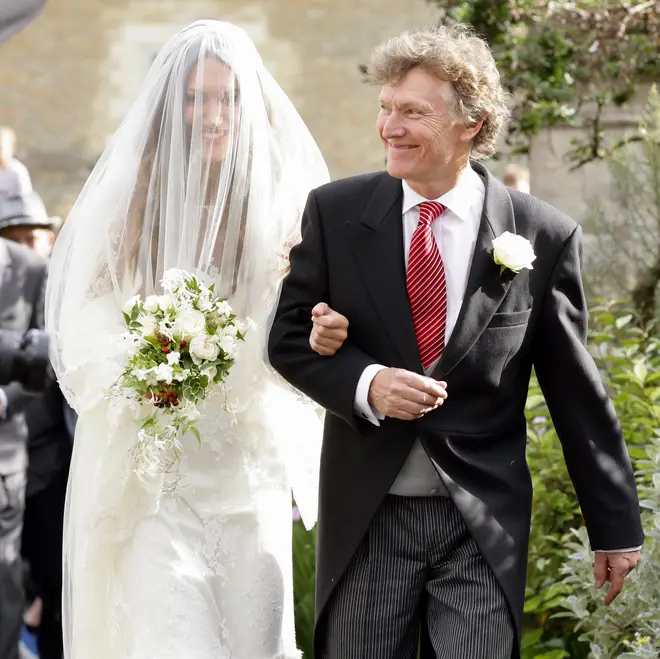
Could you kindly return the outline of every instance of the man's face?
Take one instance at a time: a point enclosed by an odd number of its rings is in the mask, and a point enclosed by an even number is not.
[[[469,153],[470,142],[476,131],[472,128],[459,124],[452,119],[447,99],[453,91],[449,82],[441,80],[417,66],[410,70],[398,84],[385,84],[380,93],[380,110],[377,121],[377,128],[387,154],[387,171],[394,177],[425,185],[443,175],[443,171],[466,158]]]
[[[48,258],[51,253],[55,237],[52,231],[47,228],[24,226],[15,226],[4,228],[0,234],[2,237],[20,244],[32,250],[44,258]]]

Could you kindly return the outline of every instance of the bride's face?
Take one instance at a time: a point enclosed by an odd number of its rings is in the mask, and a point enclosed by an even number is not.
[[[234,78],[230,69],[223,63],[213,58],[207,58],[202,64],[202,72],[198,79],[199,65],[195,65],[188,77],[186,91],[185,121],[191,132],[194,124],[202,128],[201,142],[205,158],[213,163],[223,161],[229,145],[229,132],[231,119],[237,125],[238,93],[234,85]],[[201,138],[195,136],[196,141]]]

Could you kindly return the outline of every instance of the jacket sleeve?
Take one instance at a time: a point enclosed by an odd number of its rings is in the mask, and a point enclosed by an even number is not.
[[[333,414],[341,418],[355,428],[366,422],[356,415],[354,407],[357,385],[364,370],[375,361],[351,344],[349,327],[349,338],[334,356],[324,358],[313,351],[308,342],[312,328],[311,310],[319,302],[330,302],[328,257],[324,236],[324,228],[315,194],[312,190],[307,202],[302,221],[302,241],[290,251],[290,272],[283,282],[278,306],[269,338],[268,353],[271,364],[287,381]]]
[[[45,326],[44,317],[45,294],[47,278],[47,267],[45,263],[33,267],[32,272],[34,283],[31,291],[31,298],[32,312],[30,320],[29,329],[43,330]],[[25,390],[19,382],[12,382],[0,388],[5,394],[7,406],[5,419],[23,411],[28,402],[37,395]],[[54,374],[49,367],[47,377],[49,382],[54,381]]]
[[[643,542],[639,503],[633,471],[621,428],[594,361],[586,347],[588,323],[588,311],[582,283],[581,270],[582,235],[578,226],[565,243],[556,264],[546,291],[534,346],[534,367],[562,447],[569,473],[575,488],[593,548],[607,551],[640,546]]]

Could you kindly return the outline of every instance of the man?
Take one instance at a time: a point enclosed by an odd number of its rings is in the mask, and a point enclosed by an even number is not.
[[[293,249],[269,341],[270,363],[290,382],[327,409],[321,473],[315,649],[318,659],[407,659],[415,657],[420,621],[426,624],[435,655],[441,659],[504,659],[519,657],[532,491],[525,455],[526,427],[524,407],[533,366],[546,396],[596,553],[596,581],[611,584],[606,600],[611,602],[638,559],[643,536],[632,468],[615,414],[585,346],[587,311],[580,275],[581,230],[571,219],[527,194],[506,189],[476,160],[492,154],[508,114],[494,58],[485,43],[460,26],[445,26],[389,40],[375,52],[370,68],[371,78],[382,86],[377,127],[387,154],[387,171],[333,182],[312,192],[305,211],[302,243]],[[313,308],[320,298],[350,321],[346,342],[340,316],[324,305]]]
[[[0,659],[17,659],[19,638],[24,606],[23,585],[23,569],[20,551],[25,492],[27,457],[27,428],[23,410],[30,397],[17,381],[0,385]],[[40,329],[44,327],[43,306],[46,277],[46,262],[34,253],[0,237],[0,330],[11,330],[21,336],[31,328]]]
[[[507,186],[516,190],[528,193],[530,192],[529,172],[526,167],[512,163],[505,167],[502,178],[502,182]]]
[[[15,195],[0,201],[0,236],[30,249],[44,258],[48,258],[52,250],[56,234],[60,224],[60,219],[56,217],[49,217],[42,201],[38,194],[34,192],[29,192],[23,195]]]
[[[61,620],[63,519],[67,481],[72,449],[73,433],[68,423],[72,410],[68,407],[57,382],[53,381],[46,389],[43,395],[34,397],[27,405],[25,411],[28,428],[28,450],[29,460],[22,540],[22,552],[30,567],[30,575],[38,596],[31,609],[41,603],[40,621],[36,626],[40,659],[62,659],[62,627]],[[49,217],[39,195],[33,193],[23,197],[13,197],[0,204],[0,236],[29,248],[44,258],[50,256],[60,218]]]

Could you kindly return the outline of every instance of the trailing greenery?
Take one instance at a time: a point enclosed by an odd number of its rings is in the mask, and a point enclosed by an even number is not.
[[[537,0],[428,0],[441,9],[447,18],[471,24],[490,44],[507,88],[512,96],[512,116],[507,139],[515,154],[528,151],[530,138],[543,128],[560,124],[580,125],[589,129],[587,137],[574,143],[570,157],[574,167],[606,157],[626,143],[608,140],[603,125],[603,113],[609,105],[621,106],[631,99],[640,82],[660,80],[660,17],[656,0],[577,0],[573,2]],[[640,134],[628,139],[641,140]]]

